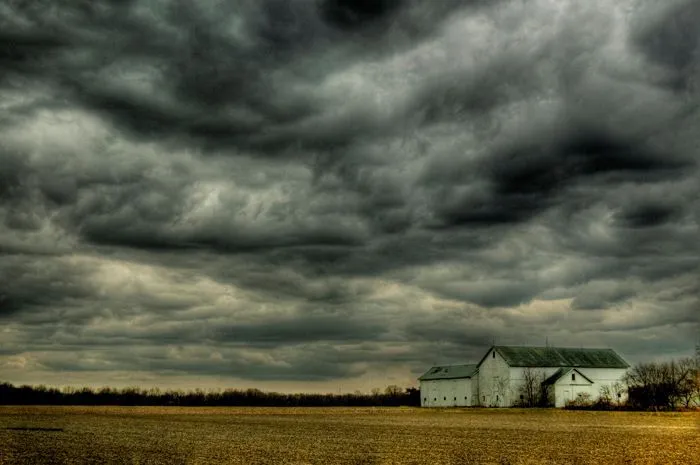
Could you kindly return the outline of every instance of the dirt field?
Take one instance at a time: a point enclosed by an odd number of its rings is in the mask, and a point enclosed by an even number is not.
[[[589,412],[464,409],[460,410],[440,410],[405,408],[327,408],[323,409],[235,408],[54,407],[0,407],[0,464],[48,463],[53,464],[105,463],[232,464],[527,464],[542,463],[565,464],[700,464],[700,413],[667,413]]]

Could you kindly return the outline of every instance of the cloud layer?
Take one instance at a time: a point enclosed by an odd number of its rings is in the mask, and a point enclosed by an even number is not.
[[[410,382],[431,363],[474,360],[490,344],[542,344],[546,335],[555,345],[614,346],[630,361],[689,354],[697,338],[700,309],[700,85],[700,7],[689,0],[559,1],[372,1],[322,0],[214,2],[154,1],[29,2],[16,0],[0,5],[0,316],[3,340],[0,365],[12,382],[71,379],[87,382],[225,382],[303,389]]]

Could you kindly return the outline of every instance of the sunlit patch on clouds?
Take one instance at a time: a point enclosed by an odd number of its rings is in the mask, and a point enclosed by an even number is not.
[[[431,363],[474,361],[490,343],[613,346],[631,362],[689,354],[698,336],[700,253],[700,175],[698,168],[699,9],[696,1],[532,1],[389,1],[364,11],[332,0],[237,2],[190,5],[172,1],[119,3],[105,0],[87,4],[14,2],[1,6],[0,59],[0,362],[7,381],[70,384],[254,387],[289,390],[368,389],[392,383],[408,385]]]

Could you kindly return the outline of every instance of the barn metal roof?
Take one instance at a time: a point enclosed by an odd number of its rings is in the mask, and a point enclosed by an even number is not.
[[[448,379],[471,378],[477,371],[477,364],[465,364],[463,365],[434,366],[419,378],[418,379],[422,381],[431,380]]]
[[[614,350],[606,348],[575,348],[553,347],[527,347],[505,346],[494,346],[495,351],[502,356],[511,367],[560,367],[603,368],[627,368],[630,366]],[[488,350],[487,355],[492,351]]]

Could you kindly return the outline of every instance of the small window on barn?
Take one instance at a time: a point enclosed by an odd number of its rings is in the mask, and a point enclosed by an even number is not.
[[[498,394],[497,396],[496,394],[496,400],[498,403],[499,398]]]
[[[457,397],[454,397],[454,401],[458,400],[457,399]]]
[[[575,381],[576,379],[575,373],[572,373],[571,378],[572,381]]]
[[[434,401],[436,401],[436,398],[434,398]]]
[[[467,400],[467,396],[465,396],[464,399]]]
[[[446,395],[443,399],[446,401]]]
[[[424,402],[427,402],[427,398],[424,398]]]
[[[496,356],[495,352],[496,351],[492,352],[492,358],[496,359],[495,358],[495,354]]]

